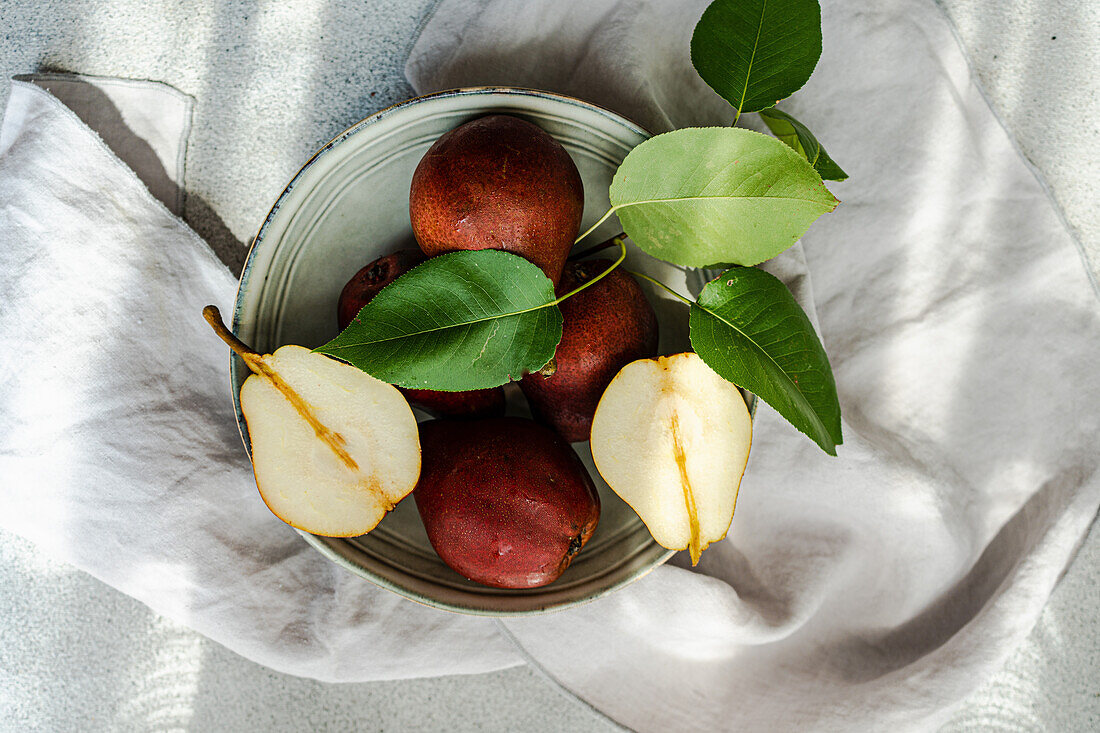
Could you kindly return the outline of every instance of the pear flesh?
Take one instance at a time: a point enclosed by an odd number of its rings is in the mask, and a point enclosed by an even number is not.
[[[659,545],[676,550],[689,549],[694,566],[704,548],[725,537],[733,517],[739,485],[747,463],[752,434],[752,422],[740,390],[714,372],[693,352],[631,362],[618,372],[605,391],[596,410],[591,429],[591,448],[595,465],[607,484],[635,510]]]
[[[369,532],[418,482],[421,458],[418,427],[409,404],[396,388],[348,365],[299,346],[286,345],[267,356],[244,347],[222,324],[215,311],[206,318],[254,372],[241,387],[240,401],[250,437],[253,467],[260,495],[271,511],[289,525],[319,535],[338,537],[358,536]]]

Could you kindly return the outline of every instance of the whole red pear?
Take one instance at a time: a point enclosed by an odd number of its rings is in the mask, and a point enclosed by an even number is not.
[[[401,275],[425,261],[427,257],[421,250],[409,247],[398,250],[374,260],[359,270],[345,285],[338,300],[337,315],[339,330],[344,330],[358,314],[360,309],[372,300],[375,295]]]
[[[588,440],[595,410],[606,387],[624,365],[635,360],[655,356],[659,339],[656,315],[633,277],[621,269],[616,269],[594,284],[560,303],[563,320],[563,333],[555,354],[556,370],[549,376],[531,372],[522,378],[520,385],[536,417],[550,425],[570,442]],[[605,258],[568,263],[558,288],[558,295],[566,293],[604,272],[613,263]]]
[[[345,285],[338,300],[337,319],[340,330],[345,329],[371,299],[386,286],[403,274],[426,260],[427,256],[420,249],[406,248],[378,258],[359,270]],[[439,416],[458,418],[471,418],[503,415],[505,410],[505,396],[502,387],[488,389],[454,392],[399,388],[409,401]]]
[[[553,431],[528,419],[496,418],[469,422],[433,421],[421,424],[422,468],[414,497],[430,542],[443,561],[462,576],[485,585],[504,588],[532,588],[550,583],[560,576],[595,531],[601,507],[594,484],[574,450]]]
[[[422,250],[430,256],[456,250],[502,249],[517,254],[538,265],[556,285],[580,225],[584,201],[582,181],[575,164],[563,146],[538,126],[513,116],[493,115],[476,119],[444,134],[431,146],[415,170],[410,190],[410,215],[413,231]]]

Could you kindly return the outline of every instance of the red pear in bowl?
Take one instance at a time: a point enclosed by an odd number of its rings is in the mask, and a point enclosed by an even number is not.
[[[503,588],[532,588],[548,584],[560,577],[594,532],[600,515],[600,500],[590,476],[573,449],[553,431],[528,419],[497,418],[466,422],[439,420],[421,424],[422,466],[414,497],[430,542],[443,561],[462,576],[485,585]]]
[[[616,269],[586,289],[562,302],[563,334],[555,354],[556,369],[552,374],[530,373],[521,378],[520,386],[537,418],[551,426],[570,442],[588,441],[596,408],[605,389],[622,367],[635,360],[655,356],[658,343],[658,325],[656,315],[633,277],[621,269]],[[599,275],[613,264],[610,260],[596,259],[567,263],[558,291],[559,295],[566,293]]]
[[[372,300],[375,295],[401,275],[425,261],[428,257],[417,248],[409,247],[398,250],[374,260],[359,270],[345,285],[338,300],[337,313],[338,326],[341,331],[357,316],[362,307]]]
[[[378,258],[361,269],[347,282],[342,291],[337,305],[337,319],[340,330],[345,329],[363,308],[375,295],[401,275],[425,261],[427,257],[420,249],[406,248]],[[456,418],[477,418],[503,415],[505,410],[505,396],[502,387],[462,392],[452,392],[399,388],[407,400],[438,416]]]
[[[492,114],[469,122],[442,135],[426,153],[413,174],[410,195],[410,217],[414,234],[422,250],[430,256],[457,250],[501,249],[521,256],[540,267],[556,285],[579,230],[584,203],[583,186],[577,167],[563,146],[538,126],[516,117]]]

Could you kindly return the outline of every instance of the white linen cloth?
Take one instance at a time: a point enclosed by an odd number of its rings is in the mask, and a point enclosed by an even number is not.
[[[728,540],[707,550],[695,572],[678,560],[614,595],[583,608],[504,624],[424,609],[365,583],[323,560],[258,502],[226,396],[226,352],[197,314],[207,302],[229,306],[233,280],[193,233],[171,216],[90,131],[52,98],[29,84],[15,83],[0,135],[0,333],[0,524],[244,655],[280,670],[329,680],[350,681],[491,670],[531,657],[567,687],[617,720],[640,730],[928,729],[992,671],[1028,631],[1100,504],[1095,437],[1100,421],[1100,330],[1095,293],[1062,222],[974,87],[944,18],[929,2],[886,0],[871,10],[824,2],[825,52],[812,81],[785,108],[807,122],[853,179],[831,186],[844,204],[804,238],[809,273],[797,285],[816,313],[839,385],[847,441],[834,460],[762,406],[738,509]],[[686,40],[705,3],[447,1],[438,8],[410,56],[408,75],[419,89],[502,83],[558,89],[616,109],[653,129],[729,121],[729,112],[689,69]],[[801,271],[799,250],[777,263],[788,277]]]
[[[137,80],[58,73],[39,73],[14,77],[18,80],[32,83],[48,91],[97,133],[106,146],[139,177],[152,194],[177,216],[183,211],[185,154],[192,121],[193,98],[165,84]]]
[[[829,186],[844,203],[812,227],[802,241],[821,333],[835,372],[844,416],[845,443],[834,460],[763,406],[757,414],[753,450],[728,539],[704,552],[695,573],[680,559],[621,592],[574,611],[504,623],[528,654],[572,691],[615,719],[638,730],[897,730],[930,728],[995,669],[1029,631],[1100,504],[1100,368],[1100,322],[1097,298],[1073,240],[976,87],[944,16],[929,0],[884,0],[870,4],[826,0],[822,6],[824,52],[813,77],[790,101],[780,104],[810,127],[852,179]],[[443,0],[413,49],[406,72],[419,93],[463,85],[508,84],[560,91],[610,107],[656,132],[692,124],[728,124],[733,112],[693,73],[688,54],[690,34],[707,1],[567,0],[519,3],[502,0]]]
[[[320,556],[259,502],[228,397],[228,352],[201,318],[201,307],[212,302],[230,313],[236,281],[195,233],[173,216],[91,130],[54,98],[30,83],[15,81],[0,132],[0,291],[5,292],[0,318],[0,525],[247,657],[281,671],[333,681],[388,679],[493,670],[522,662],[490,621],[429,610],[360,580]],[[164,88],[152,84],[138,105],[148,114],[165,116],[163,131],[178,123],[176,106],[163,103]]]

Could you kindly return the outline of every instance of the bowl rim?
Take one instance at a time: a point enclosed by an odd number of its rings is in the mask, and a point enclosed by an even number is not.
[[[330,538],[316,535],[294,528],[306,541],[322,555],[344,569],[406,599],[423,606],[471,616],[502,618],[535,616],[558,612],[590,603],[614,592],[644,577],[667,561],[679,551],[666,549],[655,561],[625,576],[618,581],[578,597],[562,601],[549,601],[544,605],[521,609],[492,609],[475,605],[468,605],[455,601],[444,601],[421,594],[384,577],[372,574],[334,549],[327,541],[348,538]],[[462,598],[469,594],[477,594],[474,590],[459,592]]]
[[[524,87],[487,85],[453,88],[415,96],[384,108],[353,123],[334,136],[309,157],[290,179],[266,215],[247,252],[235,295],[230,328],[234,334],[239,332],[243,314],[242,293],[249,283],[257,253],[271,224],[300,179],[324,156],[343,141],[360,130],[405,108],[435,99],[470,96],[499,95],[551,99],[599,113],[644,138],[652,138],[652,133],[632,120],[610,109],[566,94]],[[592,602],[640,579],[669,560],[678,551],[666,549],[654,561],[624,576],[616,582],[568,600],[550,601],[544,606],[520,609],[490,609],[483,606],[462,603],[460,599],[477,591],[458,591],[456,600],[446,601],[433,598],[366,569],[331,546],[331,541],[348,538],[327,538],[294,528],[322,556],[365,580],[421,605],[468,615],[503,617],[539,615],[563,610]],[[240,404],[239,391],[235,387],[241,368],[240,361],[231,353],[229,387],[239,433],[247,455],[251,461],[251,446]],[[363,552],[357,548],[351,552]]]

